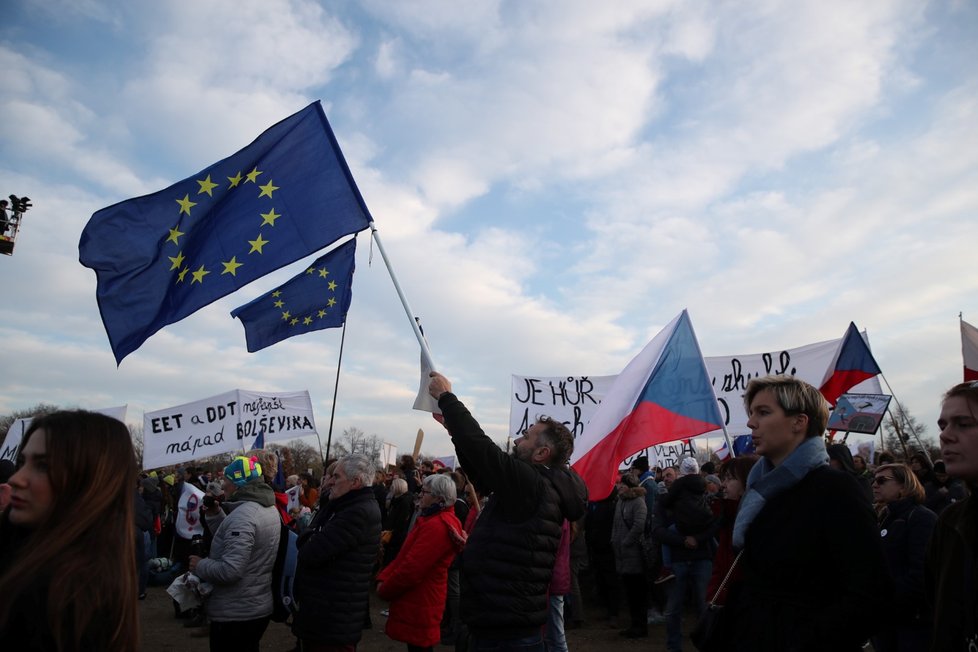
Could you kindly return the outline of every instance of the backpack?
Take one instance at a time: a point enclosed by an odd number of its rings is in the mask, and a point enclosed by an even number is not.
[[[282,524],[280,528],[280,537],[274,564],[271,588],[273,603],[273,611],[270,619],[276,622],[286,622],[292,614],[296,613],[294,594],[294,579],[296,574],[297,558],[297,534],[291,529]]]

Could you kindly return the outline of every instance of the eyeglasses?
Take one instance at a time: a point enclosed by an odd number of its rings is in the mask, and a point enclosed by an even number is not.
[[[895,481],[895,478],[891,477],[883,476],[877,476],[872,480],[872,484],[877,486],[881,486],[890,481]]]

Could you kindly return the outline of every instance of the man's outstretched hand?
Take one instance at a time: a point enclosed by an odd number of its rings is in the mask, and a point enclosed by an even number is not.
[[[452,391],[452,386],[450,381],[443,375],[435,371],[431,371],[429,375],[431,379],[429,383],[429,392],[433,398],[438,399],[442,394]]]

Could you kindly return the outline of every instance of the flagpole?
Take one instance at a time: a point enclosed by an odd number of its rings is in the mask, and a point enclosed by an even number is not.
[[[881,371],[880,376],[886,384],[889,391],[900,410],[899,411],[915,440],[928,461],[931,461],[930,456],[920,438],[913,424],[907,416],[905,411],[902,405],[893,392],[892,387],[886,379],[884,374]],[[891,418],[894,422],[897,420],[892,418],[894,417],[891,410]]]
[[[335,414],[335,408],[337,399],[341,365],[344,347],[346,326],[346,320],[344,320],[341,336],[341,342],[340,346],[337,366],[336,379],[334,385],[334,392],[328,434],[327,444],[325,457],[323,457],[324,471],[325,473],[325,462],[329,459],[329,455]],[[319,442],[320,453],[323,454],[321,441],[317,430],[317,439]]]
[[[432,370],[436,369],[429,349],[426,341],[421,332],[415,316],[409,305],[405,296],[395,275],[381,240],[375,223],[371,219],[369,226],[373,238],[377,245],[407,316],[421,348],[421,354],[427,364]]]

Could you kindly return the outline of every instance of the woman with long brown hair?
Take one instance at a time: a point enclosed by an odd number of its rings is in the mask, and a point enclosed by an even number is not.
[[[14,475],[10,479],[11,503],[0,519],[0,638],[5,648],[67,651],[98,650],[124,652],[139,649],[139,631],[133,500],[136,477],[136,461],[128,429],[119,421],[94,412],[65,411],[35,418],[23,438]]]

